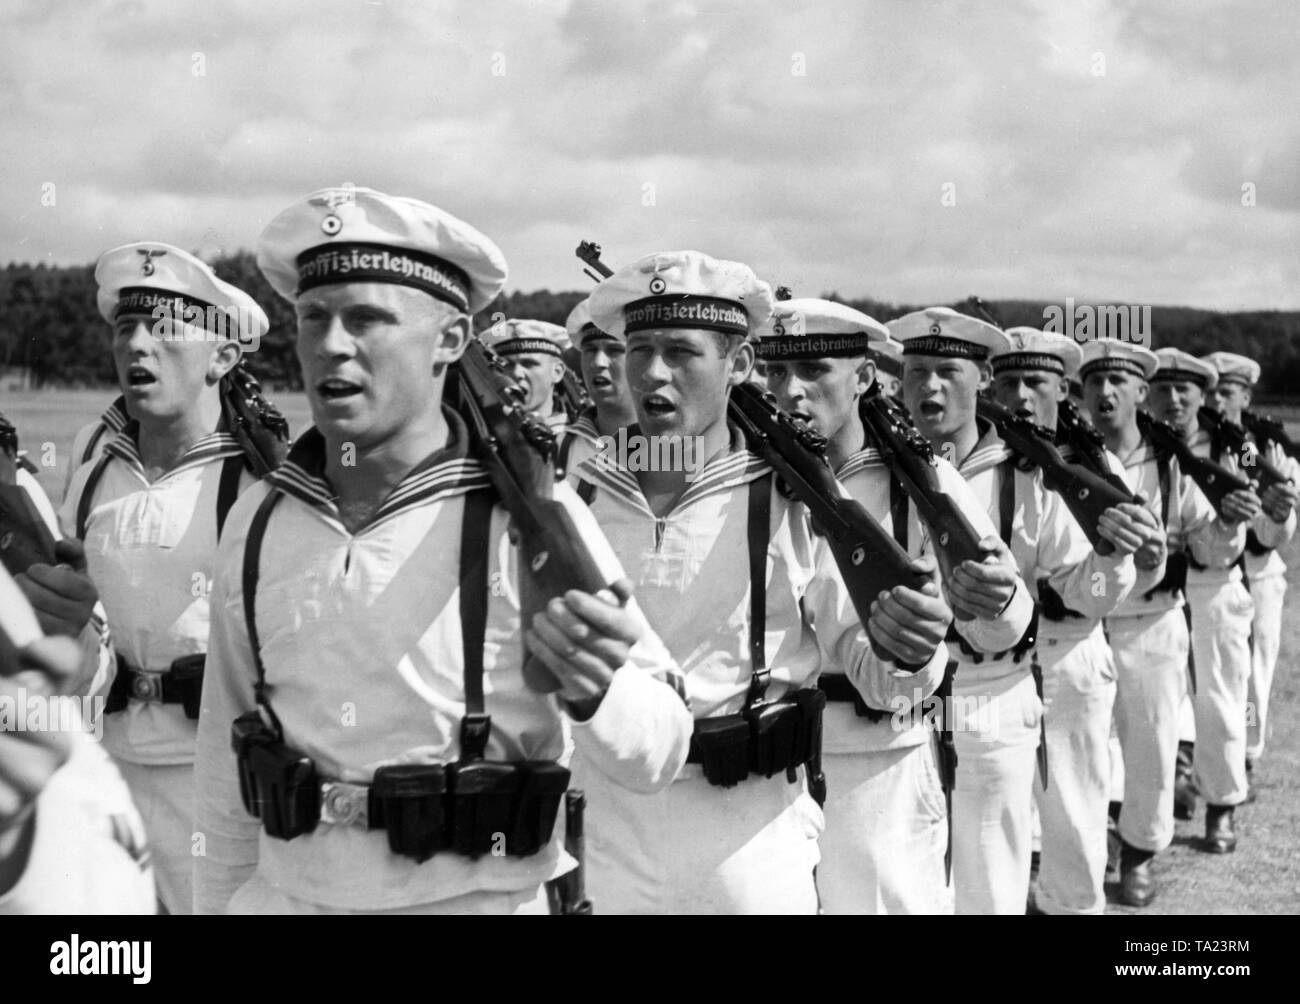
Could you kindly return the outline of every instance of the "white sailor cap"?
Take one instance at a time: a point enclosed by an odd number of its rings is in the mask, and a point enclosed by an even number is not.
[[[872,344],[868,353],[878,370],[895,377],[901,379],[903,372],[902,358],[903,354],[903,344],[892,337],[888,337],[885,341]]]
[[[766,361],[830,358],[853,358],[867,356],[869,346],[888,341],[888,328],[869,316],[845,305],[817,298],[797,298],[775,302],[771,317],[755,330],[756,357]]]
[[[170,245],[158,242],[134,242],[104,252],[97,261],[94,274],[97,285],[97,305],[102,318],[111,323],[120,317],[133,315],[194,325],[226,338],[255,344],[270,328],[267,315],[254,299],[242,290],[216,276],[211,267],[192,254]]]
[[[1083,357],[1082,351],[1074,339],[1061,334],[1026,326],[1007,328],[1004,333],[1009,343],[1005,350],[993,352],[992,365],[995,373],[1018,369],[1027,370],[1044,370],[1069,378],[1074,378],[1078,373]]]
[[[1229,352],[1217,351],[1202,357],[1202,361],[1214,367],[1218,376],[1218,383],[1236,382],[1250,388],[1258,382],[1261,372],[1260,364],[1249,357]]]
[[[577,304],[567,317],[565,326],[572,343],[580,349],[588,338],[613,338],[609,334],[598,327],[591,319],[590,306],[590,296]]]
[[[571,345],[566,328],[547,322],[530,319],[507,319],[491,326],[480,334],[481,340],[496,353],[506,356],[528,353],[542,353],[561,358],[563,351]]]
[[[495,244],[475,228],[433,205],[411,198],[388,195],[368,188],[345,186],[313,192],[276,216],[260,234],[257,251],[258,265],[278,294],[291,301],[310,288],[348,282],[377,282],[401,284],[421,290],[459,309],[473,314],[484,307],[503,289],[507,276],[506,260]]]
[[[1149,381],[1160,367],[1157,355],[1149,349],[1120,340],[1104,338],[1089,340],[1082,345],[1082,362],[1079,372],[1080,381],[1085,380],[1090,373],[1100,371],[1125,371]]]
[[[617,271],[598,286],[590,298],[590,314],[597,327],[619,340],[636,331],[664,328],[691,328],[746,336],[770,317],[774,300],[771,287],[744,264],[715,258],[695,250],[659,252],[647,255]]]
[[[1159,365],[1151,381],[1186,381],[1198,384],[1205,391],[1212,390],[1217,383],[1218,373],[1215,367],[1177,348],[1168,347],[1155,350]]]
[[[907,314],[889,323],[888,333],[902,343],[904,355],[925,355],[964,358],[981,361],[1002,350],[1009,344],[1003,332],[994,325],[945,307],[932,307]]]

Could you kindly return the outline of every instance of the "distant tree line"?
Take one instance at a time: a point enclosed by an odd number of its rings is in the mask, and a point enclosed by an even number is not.
[[[25,368],[34,386],[100,386],[114,383],[109,327],[98,315],[92,266],[49,267],[43,264],[10,264],[0,271],[0,374]],[[1256,311],[1228,313],[1181,307],[1152,307],[1150,332],[1156,346],[1174,345],[1198,356],[1221,348],[1258,359],[1263,373],[1258,395],[1272,400],[1300,396],[1300,311]],[[212,262],[217,275],[248,292],[267,311],[271,330],[247,361],[255,374],[272,388],[300,389],[301,383],[294,353],[294,318],[291,306],[274,292],[259,270],[252,252],[240,251]],[[540,291],[503,293],[475,318],[480,329],[493,323],[497,316],[531,318],[563,324],[568,314],[590,290],[562,292]],[[990,301],[988,307],[1003,325],[1045,327],[1047,301]],[[884,322],[922,306],[893,304],[867,298],[845,298],[833,293],[821,295],[846,303]]]

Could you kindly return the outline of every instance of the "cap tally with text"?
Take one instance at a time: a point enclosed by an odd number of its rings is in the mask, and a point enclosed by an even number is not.
[[[546,354],[561,358],[564,350],[571,344],[566,328],[547,322],[529,319],[508,319],[493,325],[482,332],[479,337],[487,346],[500,355],[507,356],[534,353]]]
[[[1005,348],[1009,344],[1003,332],[996,326],[945,307],[931,307],[902,316],[888,324],[888,333],[902,343],[904,355],[925,355],[961,358],[983,361]]]
[[[502,289],[507,277],[506,259],[494,243],[473,227],[439,208],[416,199],[389,195],[368,188],[344,186],[316,191],[277,215],[264,229],[258,241],[257,262],[266,277],[278,294],[291,301],[307,290],[325,285],[357,282],[398,284],[419,289],[459,310],[474,313],[486,306]]]
[[[1170,381],[1185,381],[1197,384],[1205,391],[1213,390],[1218,381],[1218,372],[1214,366],[1177,348],[1168,347],[1155,350],[1159,365],[1152,379],[1153,382]]]
[[[1082,351],[1074,339],[1060,334],[1025,326],[1006,329],[1004,333],[1009,343],[1004,351],[993,352],[992,365],[995,374],[1011,370],[1037,370],[1051,372],[1067,378],[1072,378],[1078,373],[1082,360]]]
[[[1159,365],[1157,355],[1149,349],[1121,340],[1113,339],[1094,339],[1084,343],[1082,347],[1082,362],[1079,374],[1080,380],[1086,380],[1090,373],[1112,371],[1126,372],[1148,381],[1154,376]]]
[[[879,371],[901,379],[903,372],[903,344],[892,337],[887,337],[883,342],[873,343],[868,353]]]
[[[799,298],[776,302],[771,317],[755,331],[756,354],[759,359],[771,361],[830,358],[853,358],[866,356],[870,345],[886,342],[889,333],[884,325],[867,315],[848,306],[817,298]]]
[[[1218,384],[1234,382],[1251,389],[1258,381],[1261,373],[1260,364],[1251,358],[1231,352],[1217,351],[1202,357],[1202,361],[1214,367],[1218,375]]]
[[[744,264],[715,258],[694,250],[653,253],[622,268],[599,284],[589,299],[591,316],[597,327],[619,340],[636,331],[665,328],[701,329],[746,336],[770,317],[774,301],[771,287]]]
[[[603,338],[608,339],[612,337],[606,332],[597,327],[591,318],[590,307],[590,296],[577,304],[569,314],[566,320],[565,326],[572,342],[576,347],[581,348],[585,341],[590,338]]]
[[[124,316],[141,316],[193,325],[233,340],[256,342],[270,327],[267,315],[254,299],[242,290],[216,276],[211,267],[192,254],[170,245],[157,242],[136,242],[117,247],[103,253],[96,263],[97,305],[101,316],[111,323]]]

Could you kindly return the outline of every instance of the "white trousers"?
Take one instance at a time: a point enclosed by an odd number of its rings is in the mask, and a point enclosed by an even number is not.
[[[1267,718],[1270,694],[1279,651],[1284,597],[1287,587],[1285,575],[1268,575],[1250,581],[1250,592],[1254,605],[1254,616],[1252,622],[1252,662],[1248,690],[1247,738],[1246,755],[1249,760],[1258,761],[1265,750]]]
[[[1115,721],[1123,762],[1123,794],[1119,830],[1124,841],[1140,849],[1158,852],[1169,846],[1173,836],[1174,775],[1179,736],[1179,707],[1187,687],[1186,665],[1190,639],[1182,608],[1175,608],[1155,615],[1111,618],[1106,623],[1116,671]]]
[[[1106,903],[1103,887],[1107,856],[1107,812],[1110,763],[1109,737],[1116,690],[1114,663],[1099,624],[1092,634],[1080,640],[1041,639],[1037,652],[1043,672],[1044,712],[1048,758],[1049,782],[1046,791],[1037,783],[1032,786],[1041,826],[1041,857],[1036,905],[1047,914],[1102,914]]]
[[[816,914],[817,896],[813,872],[819,861],[817,841],[824,828],[823,812],[806,792],[802,777],[793,785],[781,773],[769,779],[754,775],[732,788],[713,787],[701,776],[684,776],[656,794],[640,794],[619,786],[586,763],[580,752],[575,756],[575,784],[587,793],[586,834],[587,891],[598,914]]]
[[[1202,585],[1193,582],[1190,574],[1186,593],[1192,610],[1192,642],[1197,686],[1193,700],[1196,734],[1193,773],[1198,792],[1210,805],[1236,805],[1244,802],[1248,791],[1245,771],[1247,694],[1251,669],[1249,638],[1254,608],[1248,591],[1240,581]]]
[[[956,673],[953,687],[955,730],[954,737],[959,760],[953,802],[953,880],[956,914],[1021,914],[1025,913],[1032,851],[1031,818],[1042,708],[1027,661],[1003,677],[990,680],[964,665]]]
[[[823,765],[827,780],[826,827],[820,840],[821,861],[817,869],[817,885],[824,914],[931,914],[952,912],[952,897],[945,877],[944,860],[948,837],[946,808],[931,741],[915,746],[875,752],[824,755]]]
[[[324,906],[294,897],[277,888],[258,871],[234,893],[227,907],[227,913],[233,915],[366,915],[375,916],[398,915],[546,915],[549,911],[544,888],[519,892],[480,891],[433,903],[388,910],[350,910]]]
[[[144,824],[150,844],[159,900],[169,914],[189,915],[193,913],[192,877],[194,857],[193,792],[193,765],[143,765],[115,759],[115,763],[127,784]]]

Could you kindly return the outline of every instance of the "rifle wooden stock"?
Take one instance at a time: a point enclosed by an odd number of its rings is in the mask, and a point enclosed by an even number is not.
[[[1109,482],[1118,490],[1125,493],[1131,492],[1127,483],[1111,469],[1106,458],[1104,441],[1100,434],[1082,414],[1071,400],[1067,399],[1059,404],[1056,434],[1057,444],[1066,447],[1070,452],[1066,459],[1072,459]]]
[[[884,395],[876,394],[861,398],[859,411],[862,422],[874,440],[883,458],[916,508],[920,519],[928,531],[943,578],[947,580],[963,561],[981,562],[988,554],[979,547],[980,536],[940,483],[933,453],[929,443],[914,429],[902,407]],[[974,616],[956,607],[953,614],[964,621]]]
[[[1082,465],[1071,463],[1064,458],[1056,445],[1054,434],[992,400],[981,397],[977,403],[978,414],[994,424],[1004,442],[1015,452],[1037,466],[1042,471],[1045,485],[1060,495],[1099,555],[1113,554],[1114,545],[1099,534],[1098,522],[1103,512],[1111,507],[1136,501],[1131,491],[1118,489],[1108,480],[1101,477]]]
[[[1198,412],[1198,422],[1203,428],[1218,434],[1220,441],[1240,458],[1239,469],[1241,473],[1255,483],[1260,492],[1274,485],[1288,483],[1292,479],[1265,458],[1256,444],[1248,440],[1246,430],[1241,426],[1231,422],[1224,416],[1208,406],[1202,406]]]
[[[1170,453],[1176,457],[1183,472],[1189,475],[1209,500],[1217,512],[1222,516],[1222,502],[1227,495],[1236,490],[1249,490],[1251,486],[1248,480],[1215,464],[1207,458],[1196,455],[1184,439],[1173,426],[1157,419],[1148,412],[1138,411],[1137,424],[1140,431],[1157,449]]]
[[[1242,424],[1255,438],[1262,447],[1270,443],[1277,443],[1292,460],[1300,460],[1300,444],[1295,443],[1286,432],[1283,423],[1269,416],[1260,415],[1249,411],[1242,411]]]
[[[827,540],[859,618],[865,629],[872,605],[879,593],[900,585],[918,590],[932,578],[912,568],[912,559],[859,502],[844,495],[823,454],[825,440],[775,406],[773,397],[748,381],[731,389],[728,406],[729,415],[742,431],[750,447],[767,461],[792,493],[810,511],[815,531]]]
[[[520,581],[523,623],[528,626],[534,613],[571,588],[594,594],[611,585],[579,532],[568,509],[553,498],[555,437],[546,424],[520,407],[518,389],[509,378],[500,359],[477,339],[471,339],[454,372],[458,373],[459,409],[466,420],[490,479],[510,517],[520,554]],[[525,680],[535,691],[550,692],[560,688],[557,679],[534,658],[525,661]]]

